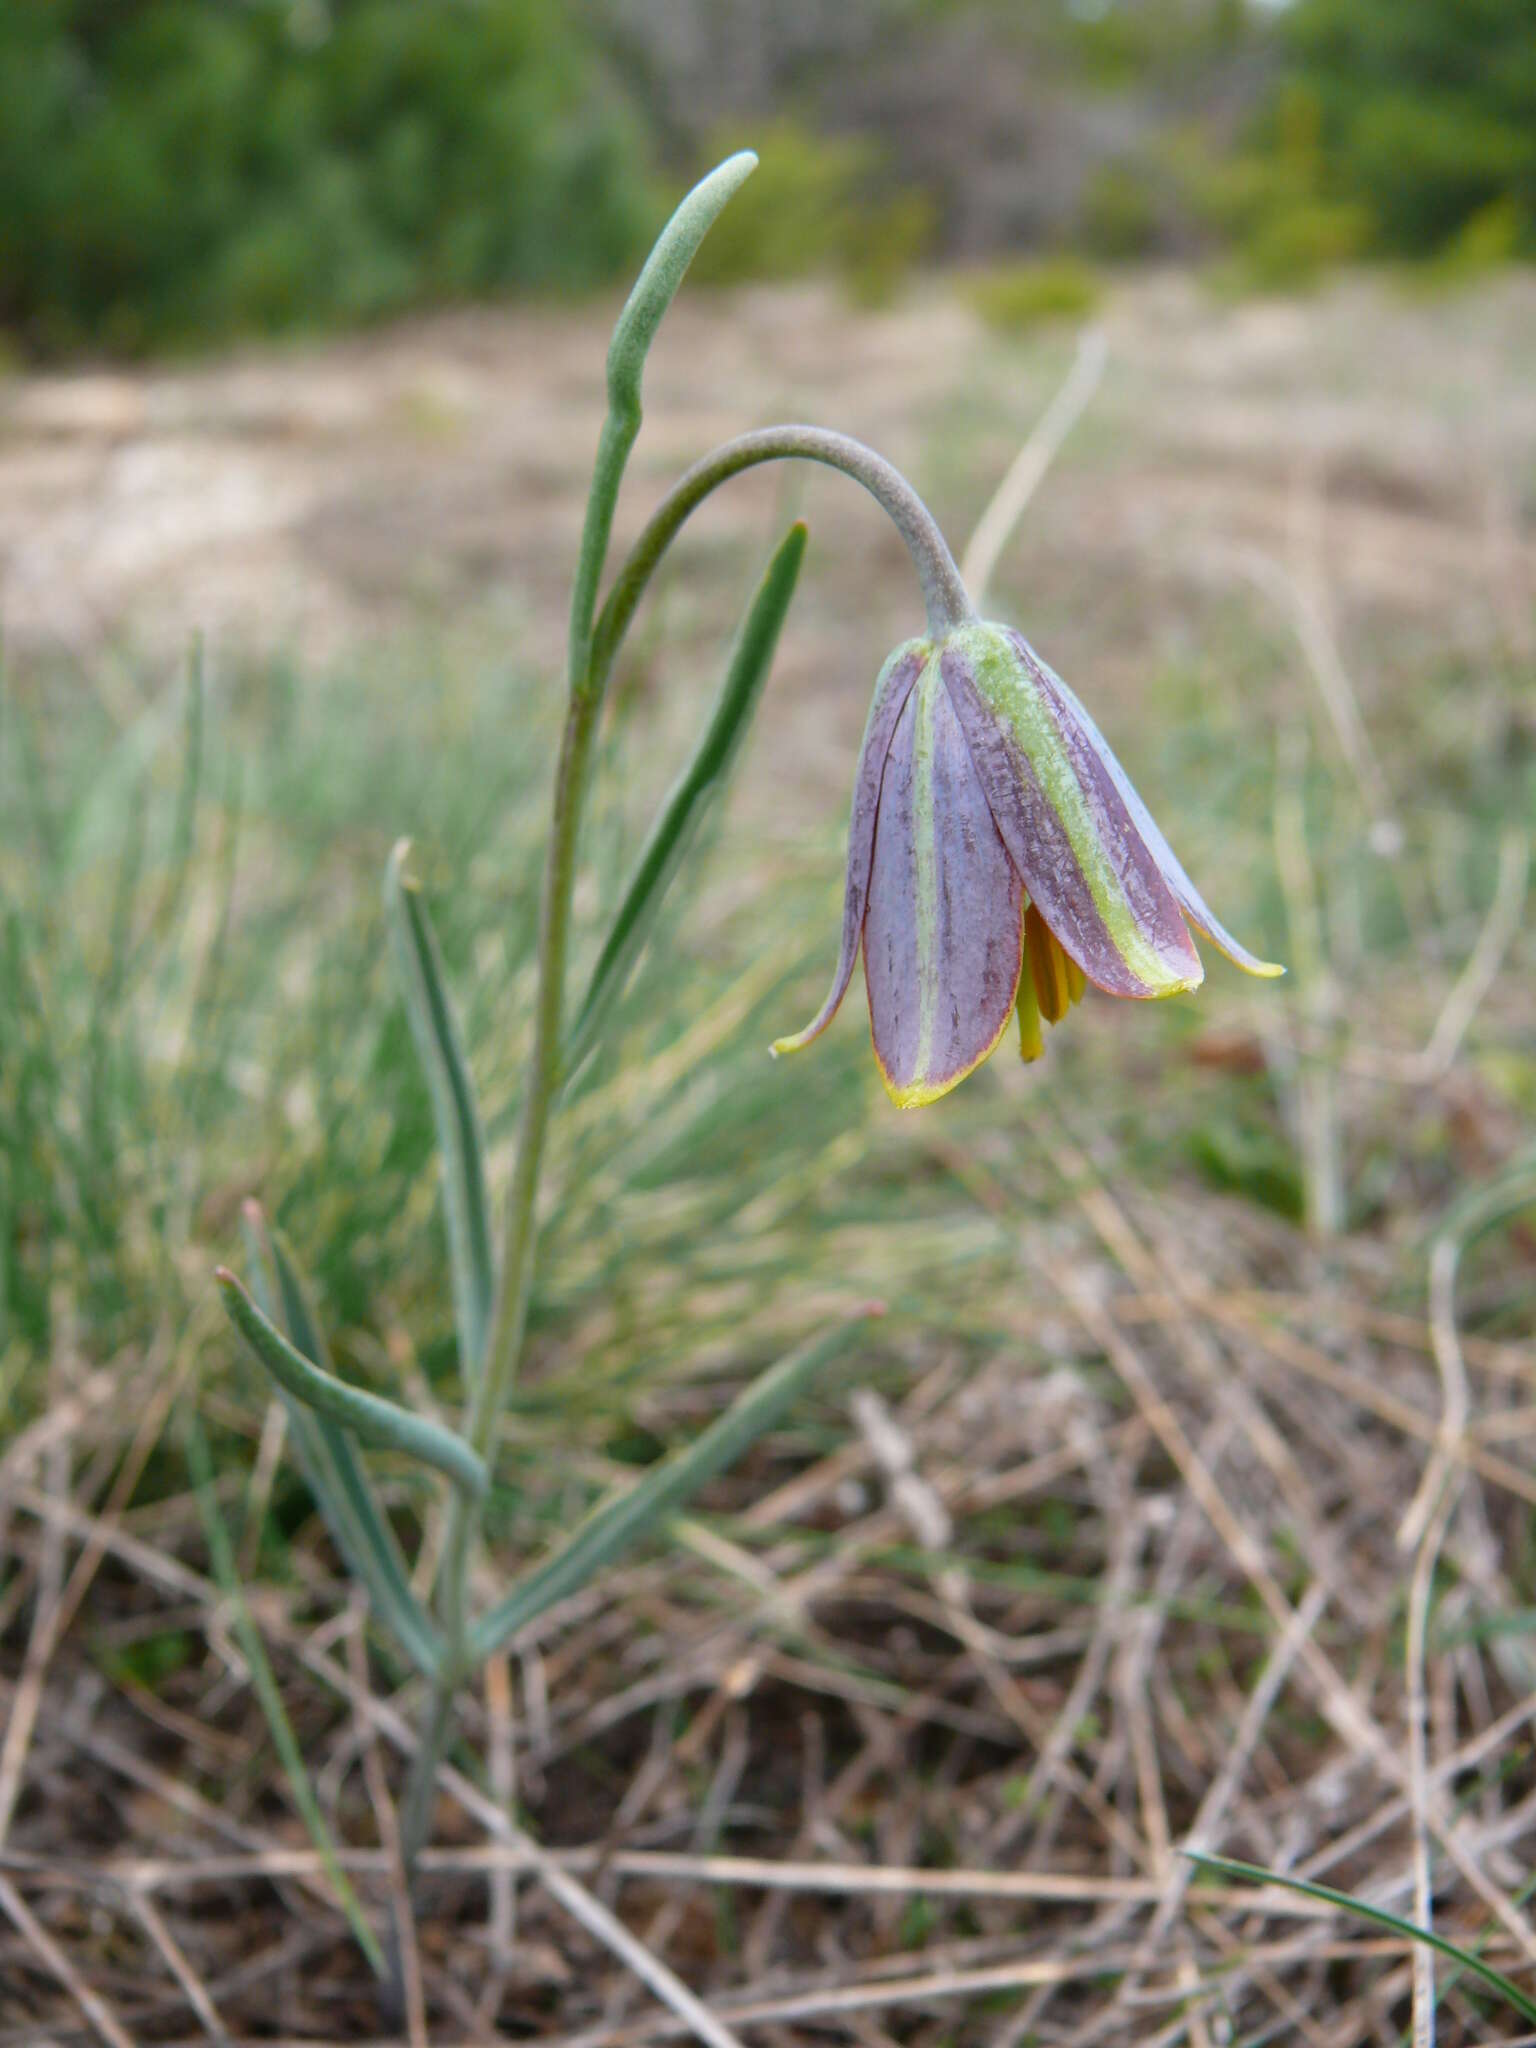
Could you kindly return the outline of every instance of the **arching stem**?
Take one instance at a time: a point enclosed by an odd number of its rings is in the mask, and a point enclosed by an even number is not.
[[[938,526],[910,484],[886,459],[850,437],[809,425],[783,425],[751,432],[724,444],[686,473],[653,514],[620,570],[593,627],[585,668],[572,691],[558,769],[539,935],[540,976],[534,1038],[520,1114],[516,1162],[506,1218],[497,1305],[467,1433],[473,1446],[485,1458],[516,1367],[526,1326],[536,1199],[548,1119],[558,1082],[570,907],[592,738],[614,661],[644,590],[670,543],[699,504],[729,478],[770,460],[812,460],[843,472],[871,493],[898,528],[916,566],[932,633],[937,637],[975,617],[963,583]]]
[[[608,482],[600,493],[602,517],[589,517],[572,614],[570,698],[556,778],[538,937],[539,979],[532,1046],[524,1085],[495,1302],[484,1363],[467,1418],[468,1441],[487,1463],[522,1349],[531,1289],[538,1191],[551,1112],[558,1091],[571,906],[592,743],[614,661],[650,578],[687,518],[718,486],[747,469],[774,460],[810,460],[839,470],[869,491],[896,525],[915,564],[932,633],[936,638],[975,617],[963,581],[938,527],[909,482],[886,460],[853,438],[809,425],[782,425],[751,432],[724,444],[688,471],[653,514],[620,571],[592,625],[593,595],[618,479],[638,417],[637,404],[631,420],[624,411],[598,464]],[[404,1855],[409,1869],[427,1833],[431,1783],[447,1732],[448,1705],[470,1662],[463,1595],[479,1509],[455,1497],[443,1556],[446,1652],[433,1695],[433,1708],[408,1797]]]
[[[936,522],[912,486],[886,459],[852,437],[811,425],[787,424],[749,432],[722,445],[687,471],[653,514],[615,580],[594,629],[589,666],[590,677],[601,694],[616,652],[650,577],[670,543],[692,512],[724,481],[764,462],[789,459],[813,461],[844,473],[869,492],[889,516],[906,544],[919,578],[931,634],[938,638],[975,617],[964,582]]]

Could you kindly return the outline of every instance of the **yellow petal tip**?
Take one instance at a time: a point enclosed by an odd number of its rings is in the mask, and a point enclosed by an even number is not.
[[[957,1076],[955,1080],[938,1086],[913,1083],[904,1086],[893,1084],[882,1070],[882,1077],[888,1097],[895,1107],[906,1110],[926,1107],[948,1094],[964,1076]]]

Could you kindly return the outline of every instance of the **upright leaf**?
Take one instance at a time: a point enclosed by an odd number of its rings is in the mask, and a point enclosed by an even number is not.
[[[665,896],[713,800],[722,792],[759,702],[807,546],[805,525],[793,525],[771,560],[743,620],[721,690],[695,752],[665,800],[644,845],[570,1031],[562,1069],[572,1074],[591,1050],[655,922]]]
[[[693,257],[722,208],[756,167],[756,155],[744,150],[723,161],[687,194],[660,234],[616,322],[607,360],[608,408],[598,445],[573,584],[568,647],[569,683],[573,693],[586,688],[597,594],[606,557],[616,501],[627,460],[641,425],[643,372],[651,343]]]
[[[403,839],[396,843],[387,863],[385,887],[386,910],[404,1002],[431,1099],[442,1169],[444,1204],[461,1362],[466,1378],[472,1381],[480,1374],[494,1293],[494,1264],[482,1129],[459,1027],[445,985],[440,952],[417,881],[407,870],[410,841]]]

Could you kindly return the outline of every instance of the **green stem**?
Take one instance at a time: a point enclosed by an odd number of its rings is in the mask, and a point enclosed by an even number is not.
[[[973,616],[963,583],[937,525],[907,481],[884,459],[849,437],[816,427],[793,425],[758,430],[725,444],[687,473],[652,516],[618,576],[590,634],[585,662],[572,687],[557,775],[539,928],[539,981],[533,1043],[522,1100],[495,1305],[483,1372],[474,1393],[465,1434],[475,1451],[489,1462],[495,1433],[521,1351],[528,1311],[538,1189],[550,1113],[558,1087],[566,964],[579,832],[594,731],[613,663],[644,589],[670,542],[699,503],[728,478],[768,460],[807,459],[837,468],[871,491],[898,527],[916,565],[933,634],[940,635]],[[445,1567],[451,1577],[464,1563],[474,1515],[465,1504],[456,1503]]]
[[[922,588],[931,634],[937,639],[976,616],[954,559],[931,514],[906,479],[886,459],[853,438],[811,425],[787,424],[752,431],[722,445],[686,472],[651,517],[614,582],[594,629],[590,666],[594,686],[600,696],[620,643],[652,573],[686,519],[723,481],[765,462],[788,459],[810,460],[841,471],[871,493],[890,517],[908,548]]]
[[[487,1459],[521,1350],[527,1317],[538,1189],[551,1107],[556,1092],[570,915],[581,810],[597,706],[589,689],[572,693],[557,774],[539,934],[540,975],[533,1043],[522,1101],[495,1306],[483,1371],[475,1387],[465,1431],[470,1442]],[[466,1623],[466,1590],[470,1552],[482,1505],[456,1493],[451,1501],[442,1572],[444,1647],[407,1793],[401,1840],[408,1875],[424,1843],[431,1812],[431,1790],[451,1725],[452,1701],[470,1662]]]
[[[689,264],[715,218],[757,163],[752,152],[739,152],[717,167],[689,193],[663,229],[616,323],[607,361],[607,413],[599,440],[573,585],[568,644],[570,702],[556,785],[539,935],[539,989],[534,1040],[523,1098],[501,1260],[483,1366],[474,1389],[466,1433],[484,1456],[490,1449],[520,1351],[526,1324],[537,1194],[550,1112],[556,1088],[571,896],[587,766],[602,691],[591,689],[593,619],[622,475],[640,426],[643,370],[650,345]],[[466,1616],[468,1565],[482,1507],[457,1492],[452,1499],[440,1581],[444,1646],[406,1796],[402,1834],[407,1880],[429,1829],[433,1786],[451,1726],[453,1699],[470,1663]]]
[[[450,1684],[442,1673],[434,1681],[418,1747],[409,1775],[400,1811],[401,1849],[403,1869],[408,1887],[413,1883],[416,1862],[429,1837],[437,1771],[447,1744],[457,1680]]]
[[[524,1341],[532,1279],[538,1193],[551,1112],[558,1091],[567,955],[580,826],[596,724],[614,661],[641,597],[666,549],[693,510],[721,483],[767,460],[802,459],[826,464],[853,478],[876,497],[906,541],[922,586],[930,630],[937,638],[974,616],[960,575],[932,517],[905,479],[878,454],[848,437],[809,425],[763,428],[725,444],[687,473],[653,515],[621,570],[593,625],[594,595],[611,524],[613,498],[633,434],[625,413],[612,410],[602,438],[571,617],[571,689],[557,774],[541,905],[538,947],[539,977],[533,1040],[522,1098],[495,1303],[482,1373],[474,1389],[464,1434],[487,1466]],[[430,1817],[431,1787],[450,1727],[452,1699],[473,1657],[464,1619],[468,1563],[483,1503],[454,1495],[443,1560],[444,1652],[413,1771],[403,1832],[407,1870],[419,1852]],[[610,358],[610,394],[615,395],[614,362]]]

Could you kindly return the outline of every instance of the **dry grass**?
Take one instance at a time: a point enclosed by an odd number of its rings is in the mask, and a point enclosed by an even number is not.
[[[828,794],[845,784],[867,673],[907,620],[900,572],[861,523],[832,518],[758,758],[696,905],[647,986],[664,1011],[577,1103],[560,1152],[530,1378],[505,1442],[492,1572],[535,1552],[595,1488],[696,1426],[735,1376],[850,1300],[881,1292],[892,1310],[855,1364],[648,1556],[540,1620],[488,1674],[443,1781],[414,1935],[396,1892],[392,1803],[413,1738],[415,1687],[379,1655],[199,1283],[253,1184],[290,1201],[352,1362],[444,1404],[430,1181],[373,1130],[411,1107],[403,1081],[367,1113],[385,1039],[359,1038],[311,1108],[273,1119],[341,1010],[259,1014],[229,1055],[261,1117],[229,1106],[169,1223],[162,1313],[93,1321],[77,1268],[61,1260],[47,1346],[0,1338],[0,1383],[20,1419],[0,1458],[0,2048],[46,2039],[642,2043],[689,2032],[612,1952],[599,1907],[743,2041],[946,2044],[1355,2043],[1513,2041],[1519,2022],[1455,1969],[1301,1898],[1193,1877],[1185,1843],[1339,1886],[1445,1933],[1536,1988],[1530,1845],[1536,1835],[1536,1344],[1531,1338],[1532,942],[1527,908],[1533,414],[1510,366],[1528,284],[1426,310],[1357,286],[1307,308],[1204,309],[1171,279],[1110,305],[1107,376],[996,576],[1005,604],[1094,704],[1221,910],[1293,963],[1278,993],[1216,974],[1200,1001],[1149,1015],[1090,1003],[1028,1073],[1000,1062],[936,1113],[897,1119],[875,1097],[851,1017],[787,1117],[756,1049],[820,978],[836,904]],[[946,303],[836,330],[822,301],[794,294],[689,310],[653,391],[656,466],[738,420],[730,378],[893,444],[965,527],[1069,361],[1067,340],[1007,350]],[[390,2022],[288,1797],[203,1547],[176,1441],[194,1394],[218,1432],[254,1610],[344,1861],[381,1936],[403,1942],[404,2009]],[[430,466],[445,521],[515,499],[528,646],[551,645],[592,393],[565,365],[601,361],[595,320],[519,367],[519,416],[569,409],[504,475],[449,451]],[[694,702],[774,500],[750,489],[711,526],[720,585],[667,595],[668,691],[652,643],[625,708],[652,786],[680,703]],[[501,987],[517,945],[471,977],[477,933],[525,913],[526,889],[503,881],[538,829],[532,796],[444,911],[493,1123],[517,1068]],[[294,851],[259,796],[243,929],[269,950]],[[401,817],[365,826],[337,810],[337,897],[356,908]],[[433,329],[428,353],[489,363],[534,322]],[[1467,1195],[1504,1179],[1511,1216],[1455,1270]],[[424,342],[317,358],[324,391],[359,353],[408,385]],[[401,1484],[392,1499],[426,1566],[441,1532],[432,1502]],[[258,376],[301,393],[305,361],[199,386],[213,418]],[[337,505],[372,491],[411,433],[334,481]],[[342,565],[325,632],[340,636],[366,579]],[[213,880],[194,886],[190,943],[214,944]],[[337,915],[338,976],[372,956]],[[445,768],[437,843],[462,850]],[[141,672],[93,659],[128,705]],[[400,534],[431,521],[403,495]]]

